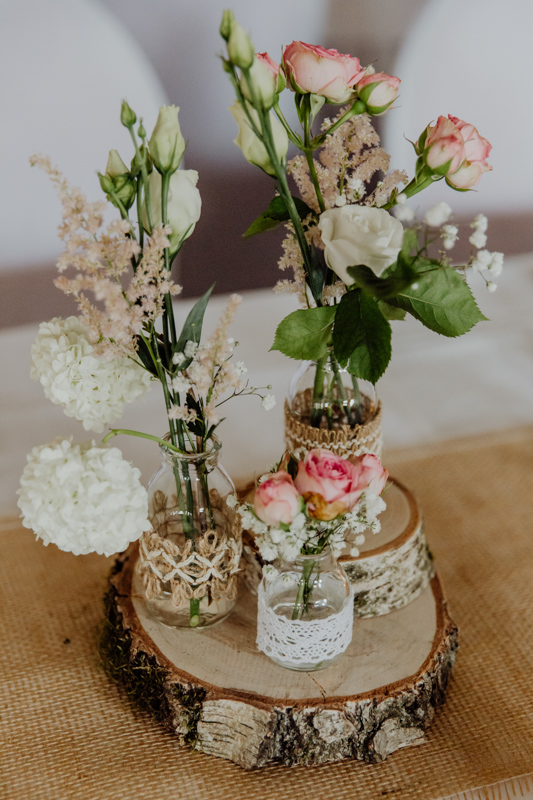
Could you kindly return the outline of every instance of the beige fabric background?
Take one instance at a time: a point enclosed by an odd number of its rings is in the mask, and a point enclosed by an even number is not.
[[[423,746],[396,752],[381,766],[347,762],[311,768],[270,767],[249,774],[231,763],[185,750],[147,715],[131,707],[118,686],[111,683],[98,662],[97,642],[102,613],[101,598],[110,561],[98,556],[75,557],[39,543],[12,518],[0,526],[1,568],[0,667],[1,761],[0,796],[6,800],[108,800],[112,798],[214,800],[220,798],[336,798],[428,800],[529,772],[533,765],[533,643],[533,537],[530,532],[533,515],[533,429],[529,429],[389,454],[387,467],[416,492],[424,509],[428,538],[461,635],[461,646],[446,706],[438,714]]]

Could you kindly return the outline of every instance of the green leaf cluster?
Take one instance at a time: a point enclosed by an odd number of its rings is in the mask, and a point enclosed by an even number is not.
[[[446,337],[456,337],[469,331],[476,323],[486,319],[480,311],[464,278],[455,269],[411,252],[417,248],[416,234],[408,229],[405,233],[403,246],[396,262],[378,277],[365,265],[355,265],[348,270],[354,281],[337,305],[298,310],[287,316],[278,327],[272,349],[277,350],[294,359],[319,361],[330,354],[354,376],[374,383],[383,375],[390,361],[392,332],[389,320],[403,319],[408,312],[426,327]]]

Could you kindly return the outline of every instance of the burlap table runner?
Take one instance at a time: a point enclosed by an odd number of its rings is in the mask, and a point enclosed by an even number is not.
[[[99,663],[97,645],[106,577],[111,561],[101,557],[75,557],[35,542],[31,533],[20,528],[16,519],[4,521],[0,529],[1,562],[0,693],[2,757],[1,796],[7,800],[107,800],[125,798],[140,800],[186,800],[338,798],[343,799],[409,798],[427,800],[530,772],[533,768],[533,428],[388,455],[387,467],[418,494],[425,514],[428,538],[461,636],[461,646],[446,705],[438,714],[423,746],[397,752],[381,765],[345,762],[312,768],[272,766],[249,774],[229,762],[185,750],[148,716],[132,707],[120,688],[109,680]]]

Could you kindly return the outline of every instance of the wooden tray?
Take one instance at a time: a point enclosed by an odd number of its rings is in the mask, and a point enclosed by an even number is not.
[[[256,598],[244,586],[232,615],[215,628],[199,631],[167,628],[151,618],[146,611],[136,565],[138,550],[136,543],[116,561],[108,603],[108,617],[113,632],[117,674],[182,741],[196,750],[227,758],[245,768],[261,767],[275,760],[290,765],[319,763],[348,758],[378,763],[398,748],[420,743],[436,709],[443,702],[457,647],[457,630],[448,613],[437,575],[412,603],[385,616],[354,620],[353,642],[338,663],[320,672],[303,673],[280,668],[256,649]]]

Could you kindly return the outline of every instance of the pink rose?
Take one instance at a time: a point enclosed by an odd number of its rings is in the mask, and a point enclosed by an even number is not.
[[[491,144],[485,138],[480,135],[474,126],[456,117],[449,115],[449,119],[455,124],[463,139],[466,159],[462,166],[453,174],[447,176],[447,180],[453,187],[461,189],[468,189],[478,184],[484,172],[492,170],[487,160],[492,148]]]
[[[463,137],[457,127],[450,119],[440,115],[435,126],[428,126],[426,130],[427,135],[425,140],[424,149],[426,162],[433,172],[440,175],[446,175],[456,172],[464,161],[466,156]]]
[[[272,475],[257,486],[254,497],[254,511],[258,518],[268,525],[276,526],[282,523],[289,525],[300,510],[300,499],[291,477],[286,471],[280,471]]]
[[[376,74],[364,75],[357,83],[357,93],[366,105],[369,113],[375,116],[385,112],[395,100],[397,96],[400,82],[399,78],[382,73],[374,73]]]
[[[359,499],[365,487],[359,487],[359,477],[358,472],[354,466],[348,459],[343,459],[326,449],[316,449],[309,452],[305,459],[299,463],[297,475],[294,482],[297,489],[307,503],[307,509],[310,516],[323,520],[329,520],[352,509]]]
[[[384,489],[389,475],[388,471],[384,469],[379,459],[374,454],[367,454],[358,457],[354,466],[359,470],[359,485],[362,490],[368,490],[371,495],[380,496]]]
[[[277,81],[280,66],[271,58],[267,52],[263,53],[256,53],[256,57],[258,61],[264,65],[270,72],[273,78]]]
[[[489,142],[480,135],[475,127],[452,115],[446,117],[440,115],[435,126],[428,126],[419,141],[418,147],[424,154],[425,161],[435,174],[446,176],[447,183],[454,188],[465,190],[474,187],[479,181],[483,173],[492,169],[487,160],[492,148]]]
[[[359,59],[338,53],[338,51],[296,41],[285,48],[282,61],[283,67],[292,89],[300,93],[311,93],[325,97],[330,103],[344,103],[354,95],[354,86],[357,81],[364,73],[360,66]]]

